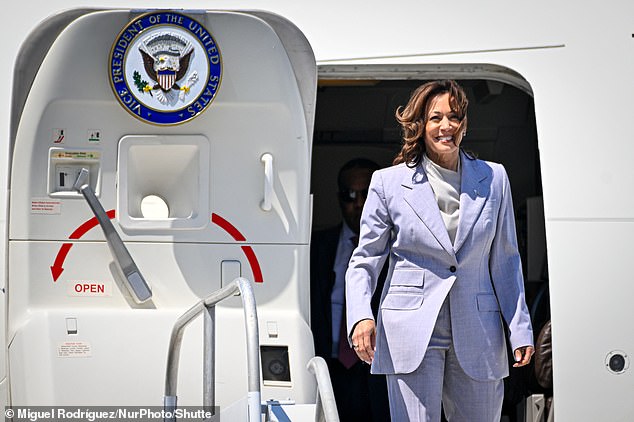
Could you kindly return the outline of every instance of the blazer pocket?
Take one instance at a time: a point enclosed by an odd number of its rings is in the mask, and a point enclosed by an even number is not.
[[[496,296],[493,294],[478,294],[476,298],[477,300],[477,307],[480,312],[499,312],[500,310],[497,300]]]
[[[425,271],[422,269],[400,269],[395,269],[392,274],[390,282],[390,286],[407,286],[422,287],[424,284],[424,277]]]
[[[421,294],[393,293],[388,293],[381,304],[381,309],[402,310],[411,310],[420,308],[423,302],[424,296]]]

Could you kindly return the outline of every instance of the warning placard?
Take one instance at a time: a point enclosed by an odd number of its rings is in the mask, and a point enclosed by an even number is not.
[[[80,358],[91,357],[91,347],[89,343],[81,341],[68,341],[66,342],[62,342],[58,344],[57,353],[58,357],[63,358]]]
[[[31,214],[61,214],[61,202],[62,201],[48,198],[33,198],[31,201]]]

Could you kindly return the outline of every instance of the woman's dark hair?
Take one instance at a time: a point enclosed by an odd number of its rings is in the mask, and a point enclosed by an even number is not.
[[[467,97],[462,87],[452,80],[440,80],[428,82],[420,86],[414,91],[405,107],[399,107],[396,111],[396,118],[401,126],[403,138],[403,142],[401,150],[395,158],[393,164],[405,163],[410,167],[415,167],[421,162],[425,149],[424,135],[431,101],[440,94],[449,93],[449,103],[452,110],[460,120],[460,125],[456,133],[462,133],[466,130],[467,122],[467,110],[468,102]]]

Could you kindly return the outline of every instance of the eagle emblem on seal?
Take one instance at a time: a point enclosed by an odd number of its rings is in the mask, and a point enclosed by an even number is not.
[[[163,104],[174,103],[179,99],[183,101],[190,89],[198,80],[198,75],[196,71],[192,71],[188,76],[187,73],[194,49],[190,41],[177,33],[163,32],[148,37],[143,40],[139,48],[143,61],[145,73],[153,80],[152,84],[140,80],[140,74],[135,74],[135,83],[139,89],[152,95],[156,95],[158,100]],[[184,83],[179,82],[185,78]]]
[[[175,125],[187,122],[195,118],[208,108],[215,98],[222,80],[223,66],[219,47],[211,33],[199,22],[185,14],[169,10],[158,10],[136,16],[117,35],[110,50],[108,70],[111,87],[120,105],[133,116],[147,123],[158,125]]]

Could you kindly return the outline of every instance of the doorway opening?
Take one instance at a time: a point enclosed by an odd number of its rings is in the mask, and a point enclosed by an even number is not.
[[[412,91],[421,84],[432,79],[455,79],[464,87],[469,99],[469,128],[461,146],[481,159],[500,163],[505,166],[511,183],[519,248],[522,259],[527,300],[532,319],[535,336],[550,317],[550,306],[548,298],[548,275],[541,175],[533,95],[529,84],[522,76],[506,68],[493,65],[355,65],[319,66],[312,162],[311,189],[313,196],[313,230],[322,230],[339,224],[341,217],[337,202],[337,173],[343,164],[354,158],[367,158],[377,162],[381,167],[390,166],[401,145],[400,130],[395,118],[395,109],[406,104]],[[506,401],[514,402],[540,390],[532,374],[532,366],[518,376],[522,379],[507,381],[517,385],[508,385]]]

